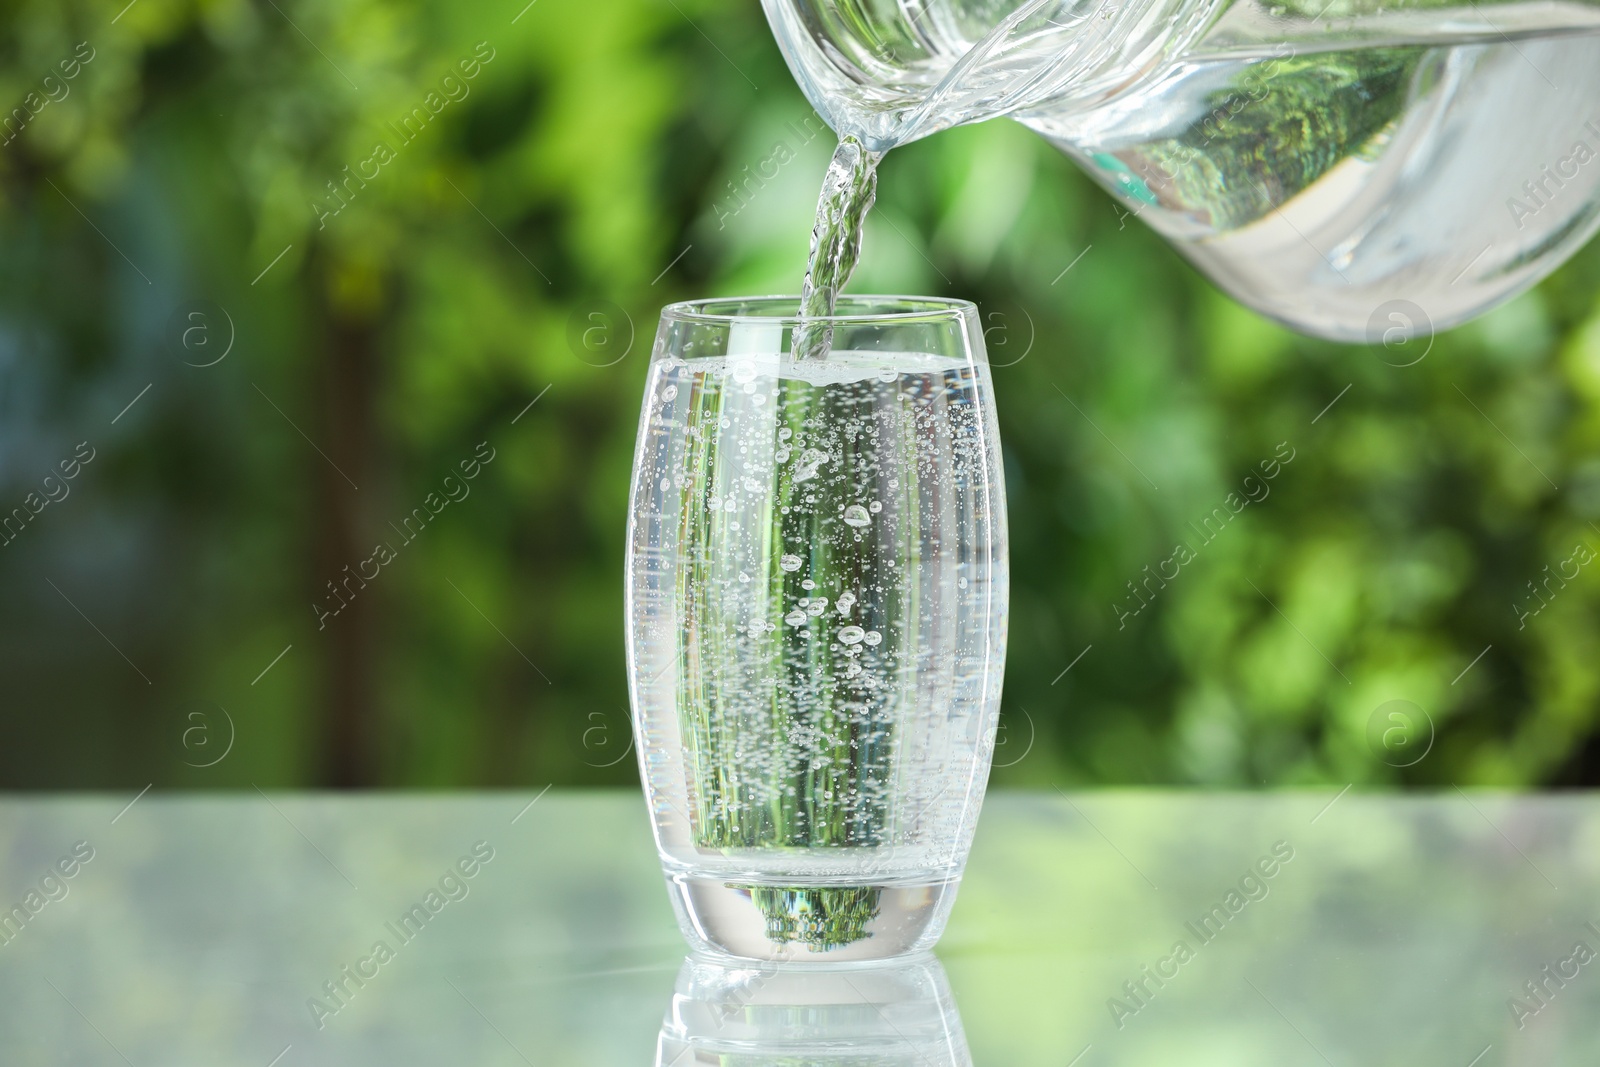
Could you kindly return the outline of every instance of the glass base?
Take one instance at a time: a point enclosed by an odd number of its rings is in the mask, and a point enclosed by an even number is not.
[[[666,878],[682,932],[692,947],[702,951],[745,959],[790,962],[840,963],[888,959],[931,949],[944,929],[959,886],[959,876],[878,881],[867,884],[796,884],[796,880],[774,881],[730,880],[738,876],[709,876],[678,873]]]

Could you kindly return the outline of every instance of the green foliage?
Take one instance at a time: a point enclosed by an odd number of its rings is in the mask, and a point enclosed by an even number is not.
[[[527,785],[631,782],[620,591],[628,474],[650,335],[659,306],[673,298],[799,289],[817,187],[833,144],[798,94],[755,5],[714,0],[499,3],[143,1],[52,3],[8,3],[0,39],[0,109],[21,101],[83,41],[95,56],[0,154],[0,504],[15,507],[82,440],[97,459],[0,554],[1,783],[26,786]],[[1012,520],[1014,605],[998,783],[1532,783],[1600,779],[1600,580],[1588,566],[1528,616],[1529,585],[1600,538],[1600,250],[1592,247],[1533,293],[1446,337],[1415,367],[1289,334],[1225,300],[1042,141],[1004,121],[939,134],[887,157],[854,290],[965,295],[982,306],[996,373]],[[1263,500],[1246,508],[1135,615],[1118,613],[1137,581],[1285,442],[1294,453]],[[1437,729],[1429,756],[1406,770],[1386,766],[1366,741],[1373,712],[1395,698],[1423,707]],[[192,300],[224,309],[235,344],[213,367],[182,340]],[[410,138],[397,130],[419,107],[427,125]]]

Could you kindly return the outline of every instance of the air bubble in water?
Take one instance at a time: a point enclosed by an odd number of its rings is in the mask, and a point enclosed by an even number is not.
[[[882,502],[874,500],[870,504],[868,509],[871,513],[876,514],[882,512]]]
[[[853,592],[847,590],[841,594],[837,601],[836,608],[842,616],[847,616],[856,602],[856,598]]]
[[[802,562],[799,556],[791,554],[786,554],[780,557],[780,567],[787,572],[796,572],[800,567]]]
[[[675,399],[678,392],[678,387],[674,384],[669,384],[661,391],[660,398],[663,402],[669,402]]]
[[[810,600],[805,609],[808,614],[812,616],[819,616],[826,610],[829,600],[827,597],[817,597]]]
[[[865,637],[865,632],[861,627],[852,625],[844,627],[839,631],[838,638],[841,643],[848,645],[854,645],[862,642]]]
[[[804,624],[807,620],[807,616],[805,612],[799,609],[795,609],[784,616],[784,622],[792,627],[797,627]]]
[[[869,525],[871,520],[866,508],[858,504],[852,504],[845,508],[843,514],[843,521],[853,527],[860,528]]]
[[[801,584],[803,588],[809,591],[815,588],[815,582],[809,578],[804,580],[803,580]]]
[[[828,454],[816,449],[807,449],[802,453],[794,479],[797,483],[816,477],[820,465],[829,459]]]
[[[863,640],[869,646],[876,646],[882,642],[882,634],[875,630],[873,631],[867,631],[864,635]]]

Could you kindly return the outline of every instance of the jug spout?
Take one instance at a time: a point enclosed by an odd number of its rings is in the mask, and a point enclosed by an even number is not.
[[[1194,42],[1227,0],[1025,0],[1015,5],[984,0],[933,0],[913,10],[889,0],[762,0],[781,51],[809,101],[834,129],[878,153],[949,127],[1004,115],[1050,102],[1055,106],[1085,107],[1126,90],[1141,72],[1153,72]]]

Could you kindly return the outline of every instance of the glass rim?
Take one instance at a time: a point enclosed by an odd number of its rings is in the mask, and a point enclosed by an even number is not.
[[[798,312],[800,296],[775,294],[743,297],[716,297],[676,302],[666,305],[661,312],[661,321],[713,325],[750,323],[791,328],[799,326],[801,321]],[[808,321],[833,325],[897,325],[958,319],[978,313],[977,304],[965,299],[901,294],[840,294],[840,305],[863,304],[901,309],[837,313]],[[719,312],[710,309],[716,306],[770,306],[793,309],[787,314]]]

